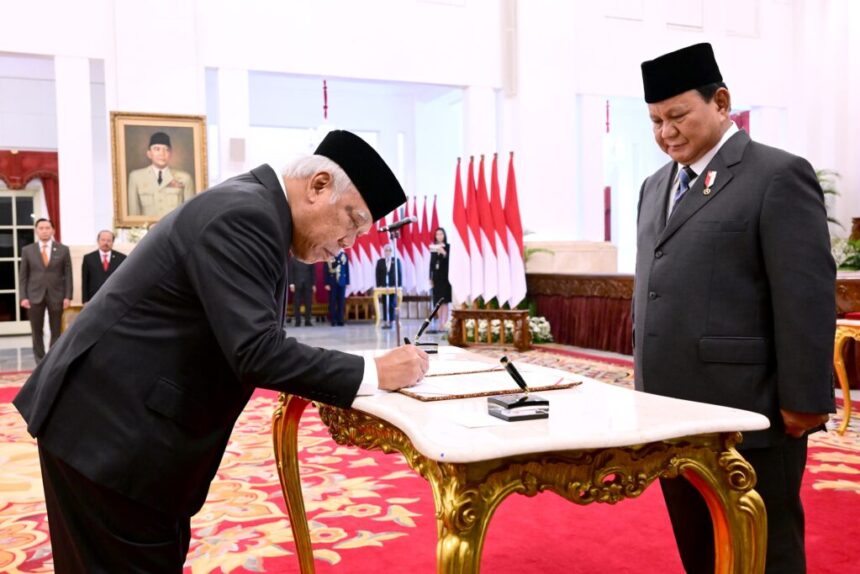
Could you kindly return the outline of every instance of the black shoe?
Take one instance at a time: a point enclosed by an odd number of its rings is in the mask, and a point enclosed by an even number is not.
[[[344,326],[344,323],[343,322],[339,322],[335,325],[338,326]]]
[[[307,327],[311,327],[313,326],[313,322],[311,321],[305,321],[305,326]]]
[[[381,329],[384,329],[389,330],[392,328],[390,324],[386,323],[384,323],[381,325]]]

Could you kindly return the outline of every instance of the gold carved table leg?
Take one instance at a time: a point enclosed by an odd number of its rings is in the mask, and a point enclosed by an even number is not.
[[[273,416],[273,442],[279,477],[287,507],[288,515],[296,547],[301,574],[313,574],[315,570],[313,554],[303,500],[298,459],[298,429],[301,417],[309,401],[293,395],[280,394],[279,399],[280,404]]]
[[[849,338],[860,342],[860,328],[856,328],[837,324],[834,349],[834,366],[837,378],[843,394],[843,420],[838,431],[840,435],[844,434],[849,424],[852,408],[847,372],[845,367],[843,353],[844,347]]]
[[[404,433],[385,422],[363,412],[320,405],[320,417],[337,443],[390,452],[401,451],[410,467],[430,482],[436,507],[437,529],[437,572],[441,574],[470,574],[479,572],[481,553],[488,524],[496,508],[511,492],[532,496],[543,491],[551,491],[577,504],[600,502],[613,504],[625,498],[637,498],[655,479],[685,477],[702,493],[709,507],[714,524],[716,574],[759,574],[764,571],[766,542],[766,516],[762,499],[754,490],[755,472],[733,447],[740,439],[740,433],[703,435],[636,446],[518,456],[466,464],[442,463],[428,459],[416,451]]]

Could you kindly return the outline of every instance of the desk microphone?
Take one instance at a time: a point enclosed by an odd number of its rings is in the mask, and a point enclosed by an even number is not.
[[[408,216],[398,221],[386,226],[378,228],[380,232],[387,232],[394,231],[408,224],[413,223],[417,223],[418,221],[417,217],[412,216]]]

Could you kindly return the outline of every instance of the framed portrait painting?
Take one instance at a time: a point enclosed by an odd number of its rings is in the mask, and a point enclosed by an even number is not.
[[[115,227],[138,227],[151,225],[184,202],[208,187],[206,156],[206,116],[147,114],[143,113],[111,112],[111,131]]]

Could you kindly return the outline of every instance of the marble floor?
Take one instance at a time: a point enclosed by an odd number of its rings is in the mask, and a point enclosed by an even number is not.
[[[291,324],[286,325],[288,335],[308,345],[342,350],[389,349],[397,346],[396,329],[378,329],[372,321],[348,322],[344,327],[334,327],[326,323],[316,323],[311,327],[303,326],[295,327]],[[0,372],[11,372],[33,370],[35,363],[32,348],[31,336],[0,336]],[[414,338],[423,321],[418,319],[406,319],[401,322],[401,342],[403,337]],[[425,333],[421,338],[421,342],[438,342],[442,345],[448,344],[440,334]]]
[[[374,349],[389,349],[397,346],[396,329],[387,330],[379,328],[372,322],[364,321],[348,322],[344,327],[334,327],[326,323],[316,323],[311,327],[304,326],[296,327],[288,323],[286,327],[288,335],[308,345],[347,351]],[[36,367],[32,349],[31,336],[0,336],[0,373],[28,371]],[[406,319],[401,321],[401,337],[409,337],[413,340],[423,321],[418,319]],[[632,359],[629,356],[574,347],[555,345],[571,350],[609,358]],[[426,333],[421,338],[421,342],[436,342],[443,346],[448,344],[441,334]],[[842,392],[837,387],[836,396],[841,398]]]

